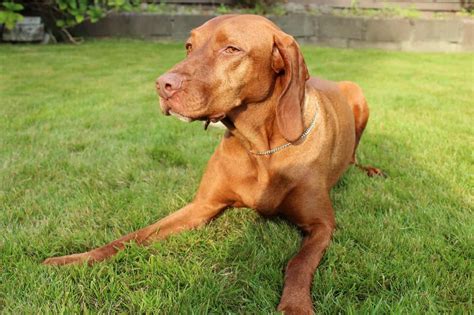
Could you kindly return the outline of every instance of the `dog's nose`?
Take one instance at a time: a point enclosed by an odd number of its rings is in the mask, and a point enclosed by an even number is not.
[[[181,76],[175,73],[166,73],[159,77],[156,81],[156,85],[159,93],[161,97],[166,98],[170,98],[181,88],[183,80]]]

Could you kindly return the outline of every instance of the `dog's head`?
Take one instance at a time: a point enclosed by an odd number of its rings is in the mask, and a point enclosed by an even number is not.
[[[292,37],[286,34],[266,18],[254,15],[225,15],[214,18],[192,31],[185,45],[187,53],[186,59],[176,65],[169,71],[158,78],[156,84],[160,99],[161,108],[165,114],[173,114],[185,120],[207,120],[216,121],[221,119],[233,109],[244,104],[263,102],[271,96],[274,91],[279,91],[276,113],[278,126],[283,136],[290,141],[294,141],[301,135],[303,128],[301,109],[304,100],[305,82],[309,77],[308,71],[298,45]],[[275,84],[280,84],[279,88],[275,90]]]

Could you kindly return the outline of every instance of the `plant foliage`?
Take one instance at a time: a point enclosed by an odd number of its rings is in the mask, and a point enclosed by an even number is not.
[[[130,11],[139,6],[141,2],[140,0],[16,0],[2,3],[3,8],[0,12],[0,23],[4,23],[6,27],[10,29],[14,27],[15,23],[23,18],[22,11],[28,11],[41,16],[47,23],[49,28],[66,36],[66,40],[74,41],[67,29],[85,21],[95,22],[109,13],[113,11]]]
[[[141,8],[141,3],[145,0],[9,0],[2,3],[0,7],[0,24],[5,24],[6,28],[11,29],[23,18],[23,14],[32,14],[41,16],[49,29],[56,35],[60,35],[64,40],[75,42],[75,40],[67,30],[85,21],[96,22],[111,12],[124,12],[131,11]],[[272,14],[281,15],[285,13],[280,5],[286,0],[238,0],[234,3],[245,12],[256,14]],[[166,12],[167,5],[164,1],[160,1],[160,5],[143,3],[150,12]],[[216,11],[221,14],[229,13],[232,10],[222,4]]]
[[[5,24],[5,25],[8,29],[12,29],[15,25],[15,24],[23,19],[23,14],[22,16],[19,12],[24,8],[22,4],[16,3],[15,3],[11,1],[7,2],[3,2],[2,5],[2,9],[0,12],[0,24]]]
[[[236,4],[245,8],[249,8],[251,11],[251,13],[260,14],[269,14],[276,13],[275,10],[280,10],[280,5],[285,2],[287,1],[284,0],[235,0]],[[280,13],[276,15],[282,15]]]

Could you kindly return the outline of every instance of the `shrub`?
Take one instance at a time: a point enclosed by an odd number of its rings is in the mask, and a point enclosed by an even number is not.
[[[57,36],[59,35],[62,39],[72,42],[76,42],[67,29],[87,20],[94,23],[112,11],[130,11],[139,6],[142,0],[14,0],[16,1],[3,2],[3,9],[0,13],[0,23],[5,23],[6,28],[12,28],[15,23],[23,17],[18,11],[41,16],[49,29]]]
[[[3,2],[2,5],[2,9],[0,12],[0,24],[5,24],[5,25],[8,29],[12,29],[18,21],[22,21],[23,17],[24,16],[17,12],[19,12],[23,10],[23,5],[16,3],[9,1],[11,2]]]

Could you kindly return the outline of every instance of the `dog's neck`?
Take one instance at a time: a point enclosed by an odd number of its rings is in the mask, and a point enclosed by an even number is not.
[[[280,93],[271,93],[270,97],[261,102],[244,104],[234,109],[227,114],[227,121],[223,121],[231,133],[238,138],[247,150],[251,152],[265,151],[287,142],[280,132],[276,120],[276,107],[278,103]]]

